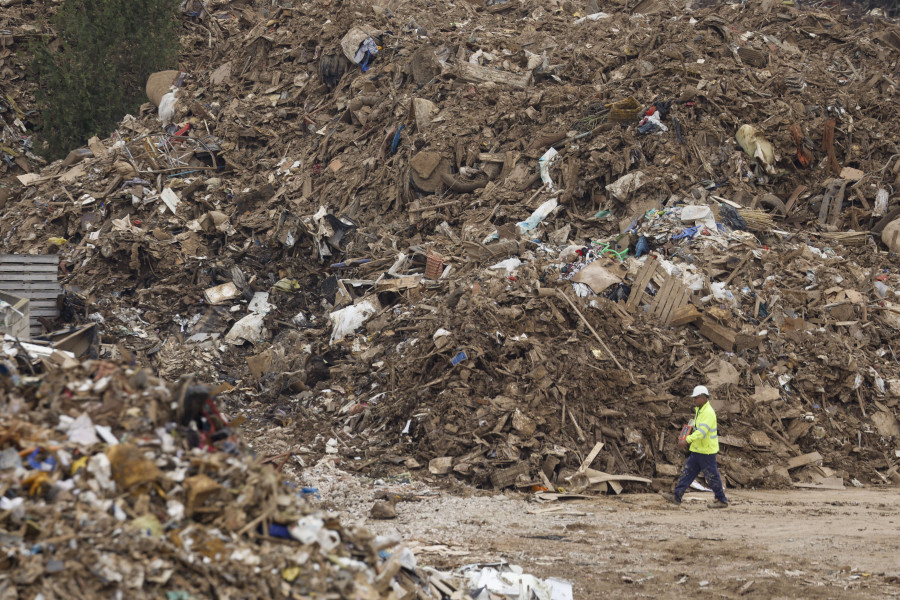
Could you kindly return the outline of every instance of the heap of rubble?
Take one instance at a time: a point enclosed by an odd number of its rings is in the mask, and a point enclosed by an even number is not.
[[[170,379],[190,372],[233,389],[222,394],[274,451],[339,452],[362,469],[397,464],[455,474],[484,487],[563,485],[598,441],[605,444],[594,466],[603,471],[665,481],[682,459],[674,442],[690,411],[679,397],[698,382],[711,387],[721,417],[723,471],[730,485],[859,485],[897,481],[898,305],[900,278],[889,262],[900,209],[892,190],[900,181],[896,99],[900,27],[888,19],[770,1],[737,5],[665,0],[592,4],[522,1],[453,4],[439,14],[408,0],[289,8],[212,1],[186,14],[183,69],[159,75],[148,87],[149,103],[114,132],[40,171],[20,174],[0,219],[0,251],[23,253],[59,252],[68,316],[101,325],[106,356],[128,352]]]

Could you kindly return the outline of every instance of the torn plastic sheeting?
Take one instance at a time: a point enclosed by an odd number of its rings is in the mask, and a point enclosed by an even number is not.
[[[649,181],[645,174],[641,170],[626,174],[604,188],[614,195],[618,200],[622,201],[626,200],[628,194],[637,190]]]
[[[355,332],[363,323],[380,310],[377,300],[373,298],[367,298],[354,305],[349,306],[330,313],[329,316],[333,324],[333,328],[330,343],[332,344]]]
[[[577,19],[577,20],[573,23],[577,25],[582,24],[588,21],[598,21],[604,19],[610,18],[609,14],[602,12],[598,12]]]
[[[705,205],[688,205],[681,210],[680,217],[683,222],[690,223],[700,223],[712,231],[716,231],[716,222],[712,211],[710,207]]]
[[[509,274],[510,274],[523,263],[520,259],[515,257],[512,257],[500,262],[490,266],[488,269],[495,270],[505,270]]]
[[[235,323],[229,332],[225,335],[225,341],[233,345],[240,345],[246,342],[254,344],[266,337],[264,326],[264,315],[256,313],[250,313]]]
[[[163,96],[158,108],[159,119],[162,124],[165,125],[172,122],[175,113],[177,100],[175,92],[169,92]]]
[[[529,218],[524,221],[518,222],[516,225],[520,233],[524,234],[536,228],[551,212],[557,208],[558,202],[556,198],[551,198],[540,205],[532,214]]]
[[[558,153],[555,148],[551,147],[539,158],[539,169],[541,180],[551,192],[554,188],[552,179],[549,173],[549,168],[551,163]]]
[[[340,534],[336,531],[326,528],[323,520],[312,515],[308,515],[299,519],[294,525],[288,526],[288,531],[291,537],[306,545],[318,542],[323,551],[327,552],[331,551],[340,544]]]
[[[730,290],[726,289],[726,282],[715,282],[709,285],[713,296],[717,301],[722,302],[735,303],[735,299],[734,295]]]
[[[252,313],[263,315],[268,314],[275,307],[268,302],[269,296],[269,292],[255,292],[248,305],[248,310]]]
[[[77,444],[88,446],[98,443],[100,441],[96,434],[93,423],[90,417],[87,413],[82,413],[67,426],[67,441]]]
[[[779,160],[772,143],[765,138],[761,131],[749,124],[745,124],[740,127],[737,132],[735,137],[742,149],[750,156],[760,161],[768,174],[775,174],[775,163]]]
[[[706,487],[698,482],[697,481],[693,481],[690,486],[693,489],[703,492],[712,492],[711,488]]]
[[[506,598],[520,600],[573,600],[572,583],[553,578],[542,580],[532,575],[522,573],[521,567],[513,565],[502,567],[502,571],[492,567],[485,567],[480,570],[472,570],[465,573],[469,589],[482,589],[474,600],[486,600],[497,594]]]

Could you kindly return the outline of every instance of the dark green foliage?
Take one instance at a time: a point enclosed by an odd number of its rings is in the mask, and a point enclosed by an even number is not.
[[[43,125],[39,134],[40,141],[47,144],[43,152],[51,159],[64,155],[73,148],[82,146],[91,135],[107,136],[124,115],[135,111],[145,100],[144,89],[147,77],[153,72],[173,67],[179,51],[178,18],[179,0],[65,0],[51,22],[59,40],[49,42],[44,40],[35,44],[31,72],[39,84],[37,99],[41,109]]]

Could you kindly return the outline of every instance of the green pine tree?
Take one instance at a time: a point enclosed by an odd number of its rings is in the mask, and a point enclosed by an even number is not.
[[[147,77],[153,72],[173,67],[179,52],[178,0],[65,0],[51,22],[58,39],[43,39],[34,46],[31,73],[38,83],[36,98],[42,113],[42,127],[38,133],[39,147],[49,159],[55,159],[82,145],[93,135],[107,136],[125,114],[135,111],[145,99],[144,90]]]

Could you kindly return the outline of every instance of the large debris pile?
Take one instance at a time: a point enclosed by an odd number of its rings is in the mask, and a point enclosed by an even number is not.
[[[246,453],[227,420],[207,388],[186,378],[173,385],[148,371],[105,360],[77,360],[72,353],[7,337],[0,348],[0,519],[3,572],[0,576],[0,597],[91,598],[104,596],[142,598],[336,598],[381,599],[461,597],[486,589],[500,597],[572,599],[572,584],[554,579],[540,580],[511,565],[469,565],[452,574],[417,565],[416,557],[395,534],[375,536],[359,525],[342,523],[339,515],[316,508],[317,488],[298,488],[279,473],[286,460],[260,460]]]
[[[569,3],[510,2],[458,3],[435,15],[416,1],[296,8],[214,2],[188,15],[185,65],[205,65],[158,75],[147,87],[152,102],[115,132],[41,171],[22,175],[0,223],[0,249],[9,252],[59,252],[69,317],[101,323],[107,353],[131,352],[169,378],[192,371],[235,388],[226,394],[235,407],[252,406],[264,443],[360,457],[359,469],[380,461],[421,465],[494,486],[562,483],[598,440],[606,443],[598,464],[607,472],[669,477],[680,460],[674,438],[689,413],[677,397],[698,382],[713,387],[721,415],[724,471],[731,485],[836,484],[837,478],[878,483],[897,479],[897,306],[892,300],[900,283],[888,260],[899,209],[891,190],[900,180],[895,103],[900,30],[893,22],[771,2],[728,4],[647,0],[574,11]]]
[[[342,525],[336,516],[318,511],[295,486],[286,483],[276,470],[241,452],[232,439],[212,433],[204,416],[187,426],[175,408],[193,388],[169,384],[146,371],[107,361],[78,361],[58,351],[45,359],[50,371],[34,375],[17,369],[32,363],[22,359],[26,347],[5,341],[0,376],[0,433],[0,477],[4,491],[2,511],[4,576],[1,583],[3,597],[96,597],[115,590],[130,597],[252,597],[283,598],[332,593],[345,596],[352,590],[364,598],[398,597],[421,586],[412,554],[402,556],[406,574],[394,581],[398,571],[378,557],[379,550],[397,554],[397,539],[378,539],[359,527]]]

